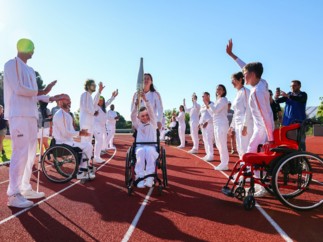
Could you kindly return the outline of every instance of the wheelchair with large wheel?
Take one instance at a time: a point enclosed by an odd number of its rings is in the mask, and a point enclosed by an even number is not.
[[[243,205],[246,210],[252,209],[255,205],[255,200],[254,196],[255,190],[255,184],[262,186],[270,193],[276,196],[281,203],[293,209],[302,210],[309,210],[319,207],[323,202],[323,159],[318,155],[305,151],[305,147],[306,131],[312,126],[318,122],[310,119],[306,119],[301,123],[296,123],[274,130],[274,140],[273,144],[264,144],[258,151],[258,153],[247,153],[235,164],[233,169],[226,184],[221,190],[225,195],[236,198],[243,201]],[[246,184],[250,184],[249,189],[246,189]],[[257,171],[257,176],[254,175]]]
[[[167,173],[166,154],[164,147],[160,146],[159,134],[159,130],[157,130],[157,142],[136,142],[136,130],[133,136],[134,136],[135,140],[130,148],[129,146],[126,156],[125,171],[125,185],[128,190],[128,195],[131,195],[134,189],[140,181],[144,180],[149,177],[153,177],[155,186],[158,184],[158,191],[161,196],[163,189],[165,189],[168,185]],[[147,175],[141,178],[136,179],[135,169],[136,163],[136,145],[156,145],[156,150],[159,155],[155,162],[155,173]],[[158,170],[161,170],[162,178],[159,178],[158,174]]]
[[[83,153],[81,149],[77,147],[73,147],[65,144],[56,144],[55,139],[52,139],[51,142],[50,147],[46,150],[41,159],[41,164],[42,170],[47,179],[55,183],[65,183],[76,177],[78,170],[80,162],[87,162],[89,165],[89,158],[82,158]],[[95,168],[92,163],[91,169],[94,173]],[[82,179],[81,182],[85,182]]]

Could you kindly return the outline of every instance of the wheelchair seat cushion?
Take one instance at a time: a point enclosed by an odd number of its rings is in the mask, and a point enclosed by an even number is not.
[[[276,152],[272,152],[268,153],[261,152],[259,153],[247,153],[243,155],[242,160],[246,162],[246,164],[248,163],[252,165],[268,165],[272,162],[271,161],[278,157],[282,155],[282,154]]]

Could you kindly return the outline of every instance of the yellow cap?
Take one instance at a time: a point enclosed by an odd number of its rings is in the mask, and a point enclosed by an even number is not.
[[[31,40],[27,39],[23,39],[25,38],[21,39],[17,42],[17,49],[19,53],[32,53],[34,50],[34,44]]]

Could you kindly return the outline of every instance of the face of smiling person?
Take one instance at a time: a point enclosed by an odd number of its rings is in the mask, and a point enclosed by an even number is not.
[[[152,83],[152,81],[149,75],[144,75],[144,88],[145,90],[149,90],[150,87]]]
[[[150,118],[147,110],[143,110],[145,111],[140,112],[138,116],[139,120],[143,123],[148,123],[150,120]]]
[[[224,95],[224,90],[221,86],[217,86],[216,92],[216,96],[218,97],[222,97],[223,93]]]

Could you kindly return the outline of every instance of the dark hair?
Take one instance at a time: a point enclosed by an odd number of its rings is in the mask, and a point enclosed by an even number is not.
[[[223,87],[221,88],[225,91],[224,92],[221,97],[225,97],[227,94],[227,92],[225,86],[223,84],[219,84],[218,87]]]
[[[87,92],[89,88],[89,86],[90,86],[94,83],[96,82],[92,79],[88,79],[85,81],[84,88]]]
[[[143,106],[144,107],[140,107],[139,112],[139,113],[144,111],[148,109],[147,108]]]
[[[270,95],[273,95],[272,89],[271,91],[270,89],[268,90]]]
[[[242,79],[241,83],[242,83],[243,86],[245,83],[244,76],[242,72],[238,72],[233,74],[232,73],[232,78],[238,80]]]
[[[150,90],[151,92],[155,92],[156,90],[154,87],[153,82],[153,78],[151,74],[149,73],[145,73],[143,74],[149,76],[152,82],[150,86]]]
[[[183,112],[185,112],[185,109],[183,105],[179,105],[181,106],[179,107],[183,109]]]
[[[104,113],[106,113],[106,108],[105,99],[102,95],[100,98],[101,99],[103,99],[103,106],[102,104],[101,108]]]
[[[258,62],[251,62],[253,63],[248,63],[243,69],[249,72],[254,72],[257,78],[261,78],[261,77],[263,73],[263,68],[262,63]]]
[[[292,82],[296,83],[300,86],[301,86],[301,82],[298,80],[292,80]]]
[[[210,96],[210,93],[208,92],[204,92],[204,94]]]

